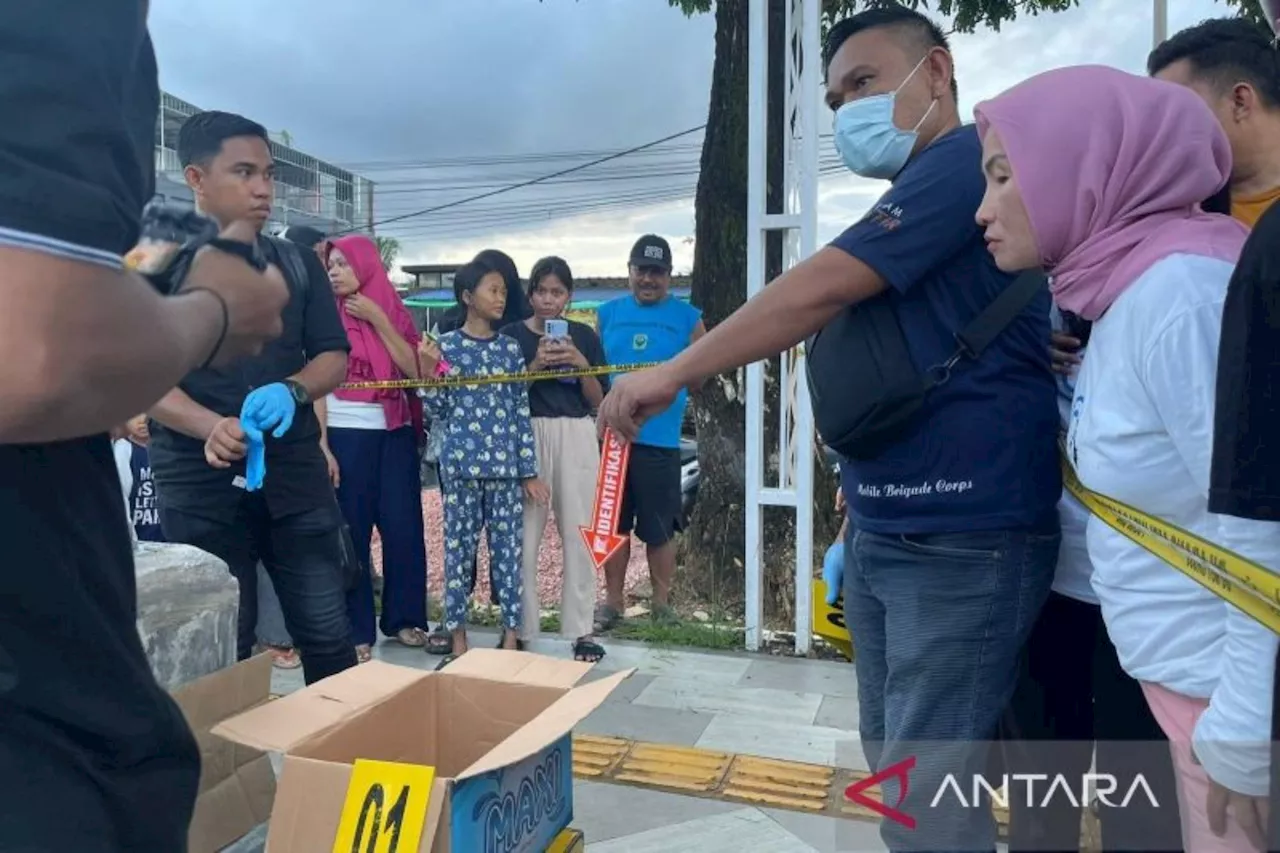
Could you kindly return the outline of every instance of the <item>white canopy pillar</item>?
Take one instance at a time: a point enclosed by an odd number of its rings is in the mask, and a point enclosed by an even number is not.
[[[789,268],[816,250],[818,164],[818,111],[821,80],[820,0],[787,0],[785,61],[782,68],[769,68],[769,0],[749,0],[749,157],[747,298],[765,288],[767,234],[776,231],[784,235],[783,268]],[[783,355],[777,390],[777,410],[780,420],[778,448],[764,447],[765,382],[763,362],[746,367],[746,525],[745,536],[746,646],[753,651],[760,647],[763,621],[763,513],[766,506],[790,507],[795,515],[796,652],[808,653],[812,638],[812,612],[814,431],[802,347]],[[785,100],[774,109],[784,109],[785,199],[783,212],[770,214],[766,203],[767,170],[768,94],[770,73],[785,74]],[[776,451],[778,463],[777,481],[765,482],[766,460]]]

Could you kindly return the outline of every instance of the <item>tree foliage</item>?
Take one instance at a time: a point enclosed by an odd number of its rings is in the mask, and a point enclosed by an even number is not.
[[[377,246],[384,266],[388,271],[392,270],[401,250],[401,246],[399,242],[396,238],[383,236],[375,236],[373,239]]]
[[[954,16],[954,29],[959,32],[972,32],[982,25],[998,31],[1002,24],[1013,20],[1020,15],[1033,15],[1063,11],[1083,3],[1087,4],[1091,0],[931,0],[837,0],[823,0],[824,19],[830,22],[864,9],[880,6],[905,5],[927,12],[933,12],[948,17]],[[1220,0],[1240,14],[1265,24],[1265,16],[1257,0]],[[671,6],[679,8],[687,15],[710,12],[716,0],[667,0]]]

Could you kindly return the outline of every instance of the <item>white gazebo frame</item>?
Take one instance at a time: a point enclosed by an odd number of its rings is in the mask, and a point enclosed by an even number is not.
[[[816,251],[819,150],[818,110],[821,79],[820,0],[786,0],[786,51],[782,70],[769,68],[769,0],[749,0],[749,44],[747,296],[752,298],[766,286],[766,235],[775,231],[783,233],[783,269],[789,268]],[[763,362],[746,367],[745,641],[748,649],[757,650],[761,646],[763,621],[763,516],[765,507],[792,507],[795,517],[795,652],[807,654],[812,644],[812,609],[814,429],[802,346],[783,354],[778,382],[779,443],[773,450],[764,446],[765,383]],[[785,73],[784,123],[785,185],[783,213],[769,214],[766,193],[769,77],[771,73]],[[775,483],[765,483],[767,456],[777,453],[778,477]]]

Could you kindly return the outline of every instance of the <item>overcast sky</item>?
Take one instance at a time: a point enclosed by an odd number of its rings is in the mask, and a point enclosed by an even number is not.
[[[222,0],[152,0],[150,19],[164,89],[201,107],[238,111],[291,136],[295,147],[379,181],[375,218],[397,217],[589,162],[612,153],[682,133],[706,122],[715,25],[711,15],[687,18],[660,0]],[[670,238],[679,270],[692,266],[693,198],[701,133],[694,133],[567,177],[563,183],[521,189],[426,216],[411,217],[378,229],[402,240],[402,262],[461,262],[490,245],[510,252],[524,272],[543,254],[562,254],[579,275],[622,275],[631,243],[642,232],[655,231]],[[1153,36],[1150,0],[1083,0],[1075,11],[1021,20],[997,32],[957,35],[953,41],[964,116],[974,103],[1042,70],[1080,63],[1105,63],[1140,73]],[[834,172],[820,184],[820,240],[828,239],[861,215],[886,185]],[[1230,10],[1216,0],[1176,0],[1169,2],[1171,31]],[[823,158],[834,158],[830,139],[822,139]],[[828,112],[818,119],[824,135],[831,132]]]

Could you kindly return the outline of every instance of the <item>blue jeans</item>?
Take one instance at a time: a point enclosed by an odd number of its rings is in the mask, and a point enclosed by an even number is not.
[[[948,774],[954,774],[967,799],[971,797],[974,775],[987,771],[987,743],[996,737],[998,724],[1011,696],[1018,671],[1019,654],[1048,595],[1058,556],[1060,539],[1055,522],[1040,531],[992,531],[888,536],[859,530],[847,539],[844,603],[855,651],[863,748],[873,773],[914,757],[907,793],[898,808],[918,822],[914,830],[894,820],[882,820],[881,837],[891,851],[989,851],[995,848],[995,826],[988,808],[968,808],[950,796],[934,801]],[[886,780],[882,788],[887,804],[897,803],[899,791],[895,780]]]

